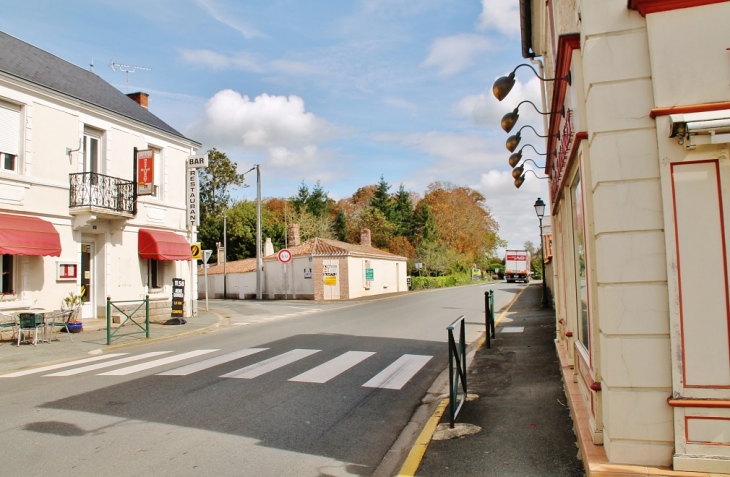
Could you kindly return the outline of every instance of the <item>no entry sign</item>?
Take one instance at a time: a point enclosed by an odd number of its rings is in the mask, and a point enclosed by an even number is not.
[[[278,252],[277,256],[279,261],[283,263],[287,263],[291,261],[292,257],[292,253],[287,249],[282,249]]]

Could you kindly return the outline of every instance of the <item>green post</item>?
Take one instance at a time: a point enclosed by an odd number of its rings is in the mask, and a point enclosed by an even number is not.
[[[145,304],[146,324],[146,338],[150,338],[150,329],[149,308],[149,295],[146,295],[145,300]]]
[[[111,317],[111,300],[110,296],[107,296],[106,311],[106,319],[107,345],[109,345],[111,341],[111,323],[110,325]]]

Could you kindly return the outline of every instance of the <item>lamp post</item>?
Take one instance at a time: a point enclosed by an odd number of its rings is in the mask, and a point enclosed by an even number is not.
[[[542,307],[547,309],[548,305],[547,292],[545,276],[544,252],[543,227],[542,221],[544,216],[545,210],[545,204],[540,197],[535,202],[534,206],[536,214],[539,219],[540,235],[541,241],[541,245],[542,285]]]

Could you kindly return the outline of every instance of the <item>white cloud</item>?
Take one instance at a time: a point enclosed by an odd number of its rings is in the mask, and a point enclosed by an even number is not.
[[[202,49],[191,50],[187,49],[179,49],[179,58],[184,62],[200,69],[207,68],[219,71],[231,69],[243,70],[260,73],[264,71],[264,67],[259,60],[254,55],[246,53],[240,53],[235,56],[227,56],[210,50]]]
[[[383,103],[398,108],[404,109],[410,111],[413,116],[416,116],[418,113],[418,105],[414,103],[405,100],[401,98],[393,97],[387,97],[383,99]]]
[[[234,19],[230,13],[220,13],[211,0],[196,0],[196,3],[212,17],[217,21],[241,33],[245,38],[250,39],[257,36],[263,36],[259,31],[244,22]]]
[[[492,41],[487,36],[467,33],[452,36],[437,38],[432,43],[429,54],[423,64],[426,66],[434,66],[439,68],[439,73],[446,76],[455,74],[474,64],[476,56],[486,51],[493,49]]]
[[[518,0],[481,0],[482,6],[482,10],[477,27],[481,30],[495,29],[500,32],[509,35],[519,35],[520,31],[520,24],[519,5]]]
[[[238,146],[249,148],[263,148],[281,146],[305,146],[324,138],[332,130],[327,122],[306,111],[303,99],[297,96],[271,96],[263,93],[252,100],[233,90],[227,89],[217,93],[206,103],[204,117],[189,128],[191,133],[211,144]]]

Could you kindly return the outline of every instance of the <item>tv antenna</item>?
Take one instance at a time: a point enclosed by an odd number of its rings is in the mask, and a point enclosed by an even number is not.
[[[151,72],[152,68],[115,63],[114,58],[113,56],[109,64],[109,65],[114,72],[116,72],[115,65],[120,71],[125,73],[126,79],[126,93],[128,93],[129,80],[129,73],[133,73],[137,70],[146,70]]]

